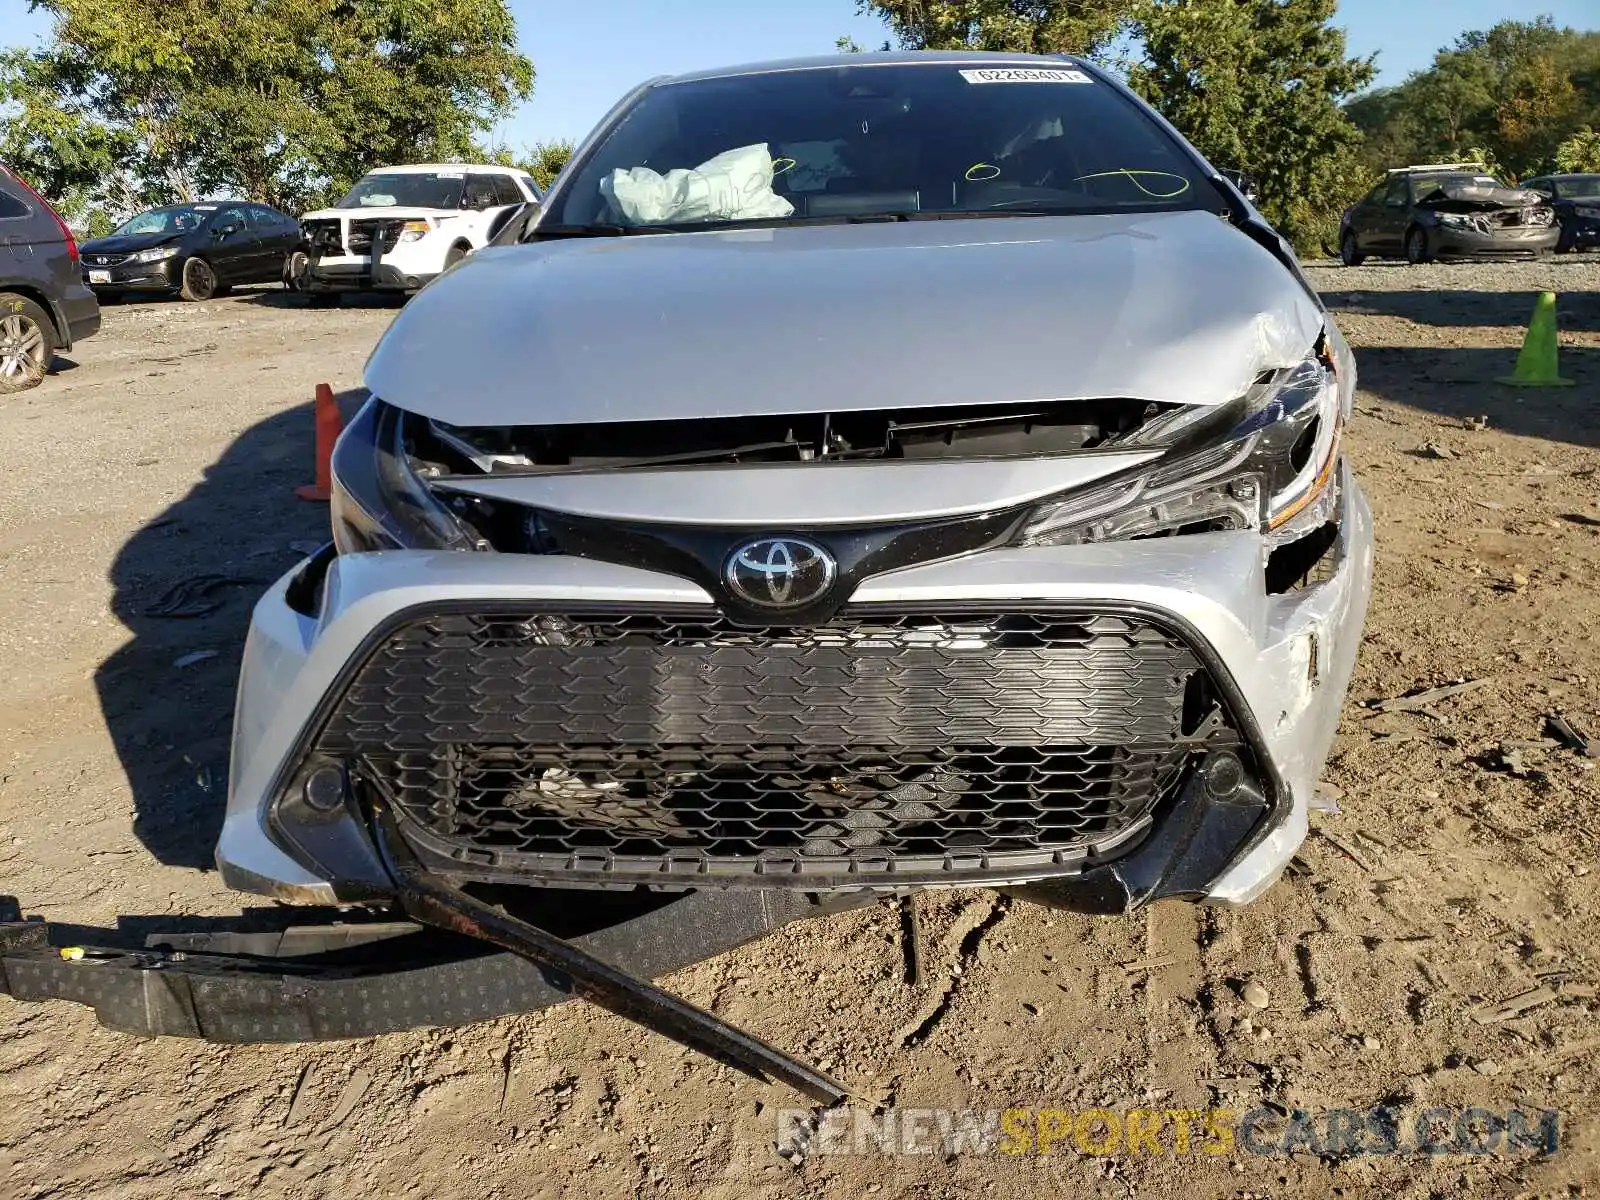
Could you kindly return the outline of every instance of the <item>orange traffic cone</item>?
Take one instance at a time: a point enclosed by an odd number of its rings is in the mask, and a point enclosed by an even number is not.
[[[331,488],[331,456],[334,444],[342,429],[342,422],[337,402],[330,386],[320,382],[315,389],[314,413],[315,431],[315,482],[295,488],[295,495],[302,500],[325,501],[329,499]]]

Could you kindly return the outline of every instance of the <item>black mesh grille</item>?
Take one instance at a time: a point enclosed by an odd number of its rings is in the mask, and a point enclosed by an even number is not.
[[[995,873],[1010,855],[1063,863],[1108,850],[1134,835],[1201,746],[1236,742],[1197,659],[1184,642],[1140,617],[1083,612],[874,614],[858,609],[819,627],[750,629],[711,615],[571,613],[437,614],[414,619],[390,631],[351,680],[314,750],[349,764],[356,778],[392,801],[419,846],[468,870],[627,879],[681,874],[752,875]]]

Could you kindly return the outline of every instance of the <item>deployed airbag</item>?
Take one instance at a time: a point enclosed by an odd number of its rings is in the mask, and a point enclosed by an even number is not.
[[[765,144],[754,144],[724,152],[692,169],[675,169],[664,175],[645,167],[613,171],[599,186],[618,218],[634,225],[709,220],[783,218],[795,212],[792,203],[773,192],[774,161]]]

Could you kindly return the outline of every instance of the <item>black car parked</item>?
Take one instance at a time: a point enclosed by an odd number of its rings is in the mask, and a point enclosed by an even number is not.
[[[1341,259],[1346,265],[1357,266],[1368,256],[1403,257],[1414,265],[1442,259],[1497,258],[1541,258],[1554,250],[1559,234],[1553,211],[1544,196],[1524,189],[1506,187],[1498,179],[1472,164],[1434,164],[1389,170],[1385,180],[1343,214],[1340,242]]]
[[[301,241],[300,229],[295,219],[264,205],[240,200],[158,207],[131,219],[110,235],[83,243],[84,278],[103,300],[131,292],[179,293],[186,300],[203,300],[224,294],[231,285],[281,280],[285,258]]]
[[[100,327],[99,306],[93,293],[84,286],[79,267],[79,250],[69,229],[51,206],[18,176],[0,164],[0,394],[18,392],[41,383],[56,353],[95,333]]]
[[[1553,174],[1528,180],[1523,186],[1530,190],[1537,191],[1549,197],[1555,209],[1561,232],[1557,252],[1568,253],[1600,246],[1600,174]]]

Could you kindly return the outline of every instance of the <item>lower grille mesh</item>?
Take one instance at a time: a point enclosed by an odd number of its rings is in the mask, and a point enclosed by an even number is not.
[[[727,883],[793,874],[799,883],[829,872],[869,882],[880,876],[994,874],[1011,855],[1062,863],[1112,849],[1135,834],[1199,749],[1238,742],[1192,649],[1142,618],[1091,612],[848,612],[824,625],[792,629],[739,627],[711,614],[443,613],[413,618],[390,631],[355,674],[312,752],[345,762],[359,782],[391,802],[419,848],[467,873],[633,881],[709,873]]]

